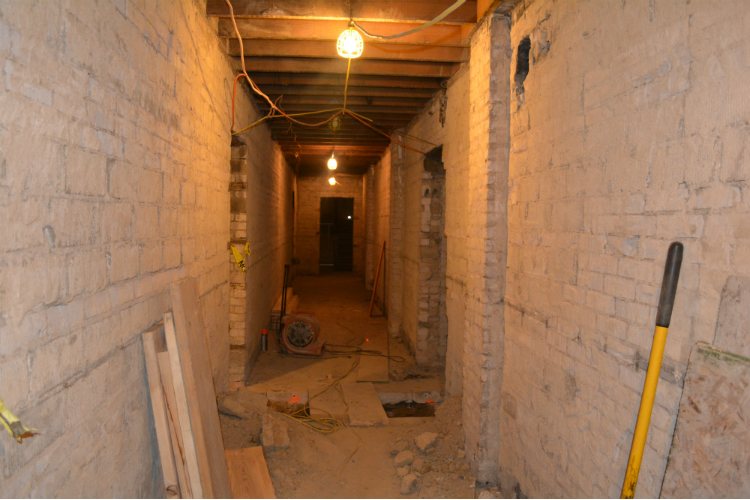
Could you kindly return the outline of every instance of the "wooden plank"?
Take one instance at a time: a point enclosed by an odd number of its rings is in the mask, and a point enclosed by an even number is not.
[[[411,61],[371,60],[357,60],[352,63],[350,70],[350,75],[376,75],[449,78],[457,71],[458,64],[454,63]],[[341,57],[336,59],[292,57],[245,57],[246,68],[248,72],[270,72],[346,74],[347,68],[347,61]]]
[[[345,73],[341,74],[298,74],[286,72],[270,71],[266,68],[261,72],[253,72],[248,70],[249,75],[257,85],[335,86],[339,92],[345,85]],[[349,87],[378,87],[412,89],[440,89],[443,77],[410,77],[391,75],[360,75],[352,74],[349,79]]]
[[[192,488],[187,467],[187,461],[183,441],[181,428],[179,419],[169,355],[166,348],[162,351],[157,348],[157,356],[166,403],[168,420],[173,454],[175,462],[180,490],[182,498],[193,498]]]
[[[379,21],[383,20],[425,22],[432,20],[456,2],[453,0],[380,0],[376,2],[369,0],[286,0],[282,2],[275,0],[231,0],[235,18],[313,19],[364,20]],[[444,19],[442,23],[468,24],[477,23],[477,0],[467,0],[464,4]],[[231,15],[225,0],[207,0],[206,15],[225,17]]]
[[[327,384],[319,384],[309,388],[309,410],[311,418],[328,418],[332,417],[339,420],[343,420],[346,416],[346,404],[341,394],[335,387],[331,387]]]
[[[166,404],[155,346],[155,335],[163,330],[163,324],[159,324],[142,333],[142,338],[151,402],[154,418],[159,452],[167,498],[180,498],[180,490],[170,435]]]
[[[368,339],[360,345],[361,349],[366,350],[379,351],[386,356],[377,356],[361,355],[357,375],[357,382],[389,382],[389,359],[386,357],[389,351],[387,333],[382,331],[382,334],[378,334]]]
[[[275,499],[276,496],[262,446],[241,449],[226,450],[225,453],[233,498],[238,499],[246,498],[253,499]]]
[[[362,55],[356,61],[379,59],[407,61],[463,62],[468,61],[470,48],[434,45],[397,44],[368,41],[364,45]],[[248,40],[243,46],[244,55],[248,57],[292,57],[341,59],[337,52],[336,43],[332,41],[300,40]],[[238,39],[228,39],[228,54],[235,57],[241,55]]]
[[[164,316],[165,337],[168,348],[168,354],[170,363],[171,379],[173,383],[174,398],[182,440],[182,447],[184,454],[187,471],[193,498],[204,498],[203,486],[201,481],[200,468],[197,456],[196,441],[192,430],[193,422],[191,422],[189,405],[186,392],[178,341],[176,336],[172,312],[167,312]]]
[[[303,19],[291,20],[287,19],[251,18],[240,18],[235,20],[242,39],[306,40],[336,41],[341,33],[347,28],[349,24],[347,20],[309,20]],[[427,29],[393,40],[397,43],[422,44],[453,46],[460,46],[465,45],[466,34],[464,26],[438,23]],[[402,33],[422,25],[424,23],[409,23],[361,21],[360,26],[371,33],[387,36]],[[221,38],[237,38],[230,18],[220,18],[218,26],[218,33]]]
[[[750,413],[750,359],[718,349],[700,341],[692,349],[684,383],[673,440],[661,492],[661,498],[750,498],[750,478],[747,465],[750,461],[750,424],[747,417]],[[743,325],[743,329],[747,334],[747,325]]]
[[[199,297],[197,280],[190,276],[170,286],[175,329],[187,399],[191,425],[196,445],[196,450],[204,496],[215,498],[228,498],[231,494],[212,374]]]
[[[364,383],[340,383],[348,409],[349,422],[351,426],[384,426],[389,425],[389,421],[378,396],[371,382]]]

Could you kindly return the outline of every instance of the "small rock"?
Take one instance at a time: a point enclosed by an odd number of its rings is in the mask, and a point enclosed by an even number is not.
[[[463,450],[459,450],[457,454],[458,459],[463,459],[465,456],[465,451]]]
[[[412,474],[407,474],[402,480],[400,491],[401,495],[409,495],[415,492],[417,488],[418,484],[418,479],[416,475]]]
[[[426,432],[415,438],[415,444],[423,453],[434,446],[438,436],[436,433]]]
[[[218,397],[218,411],[224,414],[239,418],[246,419],[251,418],[252,415],[240,404],[236,400],[230,396]]]
[[[457,468],[456,464],[455,462],[451,462],[448,468],[448,471],[451,472],[456,472]]]
[[[268,399],[266,395],[257,393],[245,388],[239,388],[234,394],[237,402],[251,412],[261,416],[266,413],[268,405]]]
[[[482,499],[492,499],[496,498],[491,492],[487,490],[483,490],[478,496],[477,498]]]
[[[397,468],[402,467],[413,464],[414,458],[413,453],[409,451],[402,451],[395,457],[394,462],[394,466]]]
[[[400,477],[404,477],[409,474],[410,471],[408,467],[400,467],[396,469],[397,476]]]
[[[265,451],[273,451],[290,448],[289,429],[288,424],[275,416],[270,412],[263,415],[262,426],[262,433],[261,438],[263,447]]]
[[[422,473],[425,474],[431,471],[432,469],[432,468],[431,464],[426,462],[422,468]]]
[[[421,473],[425,463],[424,459],[420,458],[415,458],[412,464],[412,469]]]

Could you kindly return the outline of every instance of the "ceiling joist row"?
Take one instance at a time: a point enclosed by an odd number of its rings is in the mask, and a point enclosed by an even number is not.
[[[207,14],[218,18],[218,35],[226,40],[228,53],[238,59],[244,57],[247,72],[257,86],[287,113],[306,113],[343,107],[348,60],[337,54],[337,39],[353,20],[367,32],[386,36],[405,32],[432,20],[454,4],[452,0],[231,0],[238,31],[243,41],[242,51],[225,0],[207,0]],[[364,45],[361,57],[351,60],[346,109],[372,120],[371,124],[388,133],[409,123],[469,56],[468,38],[476,23],[486,10],[498,4],[496,0],[467,0],[440,22],[420,31],[393,40],[373,39],[363,35]],[[273,139],[278,141],[289,163],[296,166],[301,175],[324,172],[334,147],[339,161],[339,172],[361,174],[381,155],[391,140],[345,114],[336,132],[325,126],[310,128],[292,124],[284,118],[269,119]],[[268,113],[271,109],[265,98],[255,95],[261,112]],[[315,121],[325,120],[326,114],[313,115]],[[238,115],[239,123],[248,122]]]

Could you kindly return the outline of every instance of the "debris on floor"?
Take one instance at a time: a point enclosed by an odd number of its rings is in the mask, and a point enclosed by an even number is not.
[[[288,422],[281,419],[287,418],[275,412],[268,412],[263,415],[262,422],[262,431],[261,438],[263,447],[266,452],[274,451],[290,448],[289,427]]]

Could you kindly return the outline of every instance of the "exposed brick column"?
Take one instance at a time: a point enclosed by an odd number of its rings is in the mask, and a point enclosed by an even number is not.
[[[391,148],[390,207],[390,222],[389,241],[387,245],[387,267],[389,287],[386,299],[388,314],[387,328],[391,337],[399,336],[401,331],[402,311],[402,258],[404,214],[404,152],[401,147],[392,143]]]
[[[483,21],[472,38],[470,66],[470,143],[468,177],[469,183],[468,268],[465,322],[463,413],[463,426],[467,452],[479,481],[495,482],[500,446],[499,418],[504,344],[504,307],[507,242],[507,192],[509,141],[509,26],[507,18],[491,15]]]
[[[230,341],[229,378],[230,389],[235,389],[244,385],[245,374],[246,316],[246,284],[245,275],[239,268],[229,247],[230,275],[230,285],[231,289],[229,333]],[[240,253],[244,252],[245,243],[247,239],[247,215],[246,211],[247,189],[247,145],[237,145],[232,147],[231,160],[230,197],[230,245],[234,245]]]

